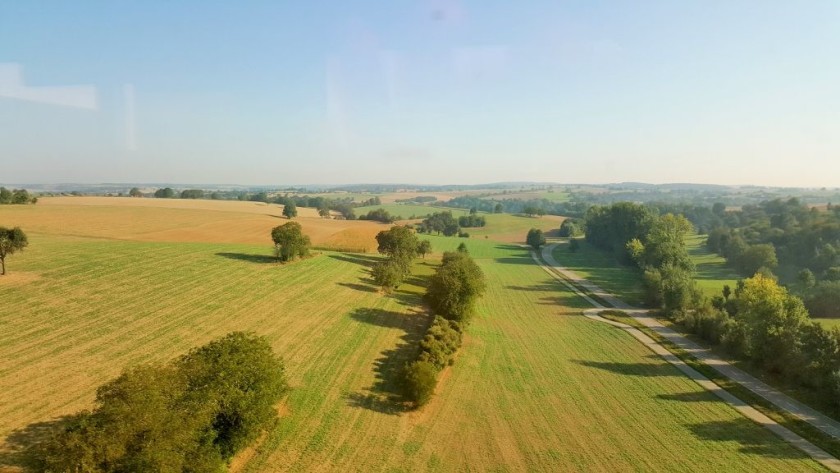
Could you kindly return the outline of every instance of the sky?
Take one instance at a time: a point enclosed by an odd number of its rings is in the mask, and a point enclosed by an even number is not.
[[[552,1],[442,0],[250,2],[64,1],[0,1],[0,183],[151,183],[283,185],[370,183],[467,184],[508,181],[580,183],[639,182],[681,182],[816,187],[840,187],[840,1]]]

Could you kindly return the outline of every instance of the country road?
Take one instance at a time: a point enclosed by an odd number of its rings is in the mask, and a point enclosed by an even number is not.
[[[708,349],[700,346],[673,330],[665,326],[645,310],[635,308],[608,292],[559,264],[552,254],[557,244],[544,246],[541,253],[542,260],[532,251],[532,257],[546,272],[592,304],[595,309],[588,309],[584,313],[588,318],[613,325],[625,330],[704,388],[717,396],[747,417],[765,427],[806,453],[831,470],[840,472],[840,461],[834,457],[768,417],[722,388],[692,368],[648,336],[631,326],[602,318],[598,314],[601,310],[612,308],[621,310],[643,325],[733,381],[770,402],[777,407],[806,422],[833,438],[840,439],[840,423],[789,397],[718,357]],[[591,297],[587,293],[611,305],[607,307]]]

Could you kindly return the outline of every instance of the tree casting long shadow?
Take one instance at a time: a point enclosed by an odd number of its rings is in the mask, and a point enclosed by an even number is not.
[[[584,366],[591,367],[623,375],[643,377],[672,377],[681,376],[677,370],[664,362],[636,363],[606,362],[583,360],[570,360],[573,362]],[[654,360],[660,360],[658,357],[651,355],[646,358]]]
[[[224,252],[220,252],[215,255],[230,259],[248,262],[253,263],[263,264],[270,263],[276,263],[279,261],[275,256],[252,254]]]
[[[736,442],[740,444],[739,450],[744,453],[776,458],[797,459],[809,458],[805,453],[791,446],[785,444],[785,442],[768,431],[764,430],[748,419],[742,417],[728,421],[714,421],[692,424],[687,426],[697,438],[703,441]],[[753,435],[749,435],[752,429]]]
[[[63,416],[48,421],[36,422],[22,428],[13,431],[5,438],[5,448],[0,451],[0,470],[4,470],[4,467],[22,469],[26,471],[39,471],[42,467],[41,462],[42,458],[38,451],[38,446],[49,437],[52,433],[66,424],[74,416]]]
[[[419,349],[419,343],[422,339],[431,320],[428,315],[420,311],[415,311],[408,314],[372,308],[360,308],[350,312],[350,317],[359,322],[391,329],[401,329],[403,333],[396,347],[383,351],[374,363],[375,381],[373,385],[363,392],[351,393],[346,398],[349,405],[372,410],[377,412],[395,415],[410,410],[410,406],[403,397],[401,386],[401,372],[406,363],[414,359]]]

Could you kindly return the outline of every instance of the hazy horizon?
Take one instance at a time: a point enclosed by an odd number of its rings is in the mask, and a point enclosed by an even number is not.
[[[518,181],[557,183],[685,183],[812,188],[835,187],[840,169],[840,27],[840,3],[825,1],[800,5],[783,2],[625,3],[565,4],[543,1],[517,5],[448,0],[386,4],[357,1],[334,3],[220,5],[191,2],[174,4],[149,2],[61,4],[12,3],[0,6],[0,153],[5,159],[0,181],[19,184],[148,183],[320,186],[360,183],[434,183],[473,184]]]

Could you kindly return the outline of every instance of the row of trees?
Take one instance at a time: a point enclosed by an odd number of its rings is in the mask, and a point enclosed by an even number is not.
[[[282,359],[274,354],[267,340],[251,333],[235,332],[194,350],[167,364],[141,366],[124,371],[119,377],[97,389],[95,410],[77,413],[65,425],[51,434],[47,441],[32,447],[39,471],[115,472],[164,471],[219,472],[236,453],[256,440],[260,433],[278,419],[275,406],[289,389]]]
[[[768,244],[755,240],[742,246],[736,239],[744,237],[741,232],[711,230],[709,247],[720,244],[729,251],[741,246],[737,253],[728,253],[728,258],[739,259],[742,271],[753,271],[750,278],[740,281],[734,291],[725,285],[720,295],[708,300],[698,290],[694,281],[694,268],[685,247],[684,237],[694,230],[686,216],[669,214],[660,217],[655,209],[635,204],[621,203],[605,207],[593,207],[587,212],[586,237],[592,245],[611,251],[620,259],[632,261],[641,269],[650,305],[659,308],[687,329],[712,344],[720,344],[734,356],[750,362],[767,373],[822,400],[827,407],[840,408],[840,329],[828,330],[810,320],[805,302],[780,284],[770,270],[772,259],[766,256]],[[812,274],[802,273],[802,280],[791,287],[798,288],[817,285]],[[799,218],[813,217],[812,211],[797,211]],[[781,205],[777,202],[767,207],[777,209],[797,206]],[[766,232],[774,234],[772,223]],[[731,220],[727,212],[722,220]]]
[[[4,187],[0,187],[0,204],[37,204],[38,198],[32,195],[25,189],[16,189],[10,190]]]
[[[407,398],[417,406],[423,406],[431,397],[437,382],[437,376],[442,369],[453,362],[455,353],[461,345],[463,329],[473,314],[477,299],[482,296],[486,288],[483,272],[469,255],[465,245],[461,244],[457,252],[445,252],[441,264],[430,279],[426,294],[426,299],[436,316],[422,341],[417,358],[404,368],[404,385]]]
[[[810,393],[810,397],[835,413],[840,413],[840,329],[835,328],[828,330],[810,318],[803,301],[783,287],[771,276],[758,273],[754,277],[740,281],[734,292],[726,285],[721,295],[699,305],[695,310],[678,313],[675,318],[679,323],[711,344],[720,345],[737,358],[749,361],[775,378],[804,393]]]

